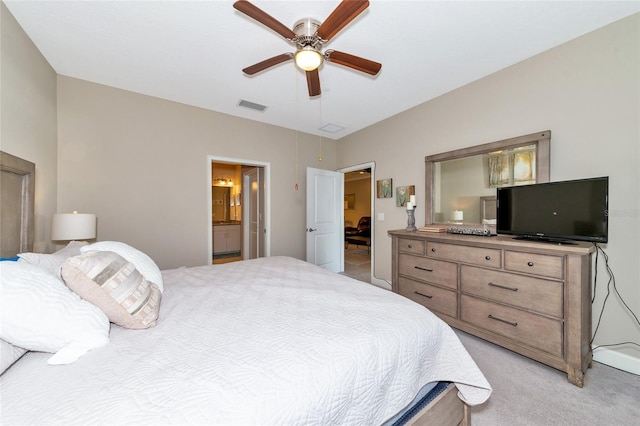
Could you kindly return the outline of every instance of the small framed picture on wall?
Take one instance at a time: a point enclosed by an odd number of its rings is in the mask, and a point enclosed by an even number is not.
[[[415,195],[415,188],[414,184],[409,186],[396,187],[396,207],[404,207],[409,200],[411,195]]]
[[[392,180],[390,177],[385,179],[378,180],[376,181],[377,187],[377,198],[392,198],[393,195]]]

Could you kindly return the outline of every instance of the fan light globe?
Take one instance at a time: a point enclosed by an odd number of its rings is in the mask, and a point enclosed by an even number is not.
[[[303,49],[298,51],[295,55],[295,62],[297,66],[301,69],[305,71],[312,71],[318,68],[322,64],[323,58],[321,54],[316,50],[310,47],[306,47]]]

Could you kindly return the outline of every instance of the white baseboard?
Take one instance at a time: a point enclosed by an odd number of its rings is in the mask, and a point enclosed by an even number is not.
[[[640,358],[635,357],[607,348],[598,348],[593,351],[593,360],[608,365],[615,368],[635,374],[640,376]]]

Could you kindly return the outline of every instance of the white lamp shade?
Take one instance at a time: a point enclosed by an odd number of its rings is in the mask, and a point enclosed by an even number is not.
[[[92,239],[96,237],[96,214],[82,214],[75,212],[74,213],[54,214],[52,224],[51,239],[59,241],[84,240]]]

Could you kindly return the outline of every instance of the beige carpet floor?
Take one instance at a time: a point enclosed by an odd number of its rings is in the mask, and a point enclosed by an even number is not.
[[[626,372],[595,362],[585,375],[585,384],[583,388],[578,388],[567,381],[567,374],[470,335],[456,330],[457,334],[492,386],[493,394],[485,404],[471,408],[471,426],[527,425],[640,425],[640,376]]]

